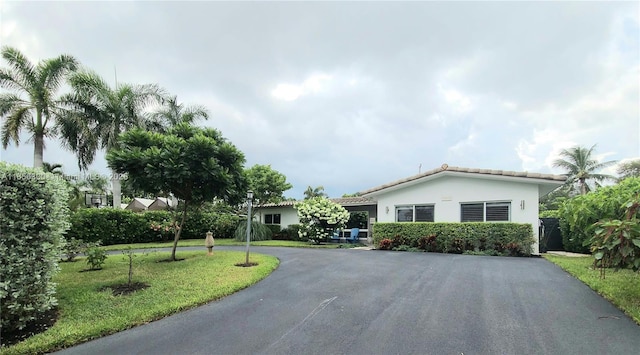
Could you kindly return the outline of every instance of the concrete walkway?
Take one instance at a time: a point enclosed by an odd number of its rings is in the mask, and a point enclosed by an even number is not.
[[[546,254],[562,256],[573,257],[591,257],[591,255],[589,254],[583,254],[570,252],[562,251],[547,251]]]

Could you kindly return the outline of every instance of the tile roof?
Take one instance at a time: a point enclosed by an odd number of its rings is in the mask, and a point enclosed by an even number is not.
[[[566,176],[562,175],[544,174],[539,173],[519,172],[503,170],[479,169],[475,168],[453,167],[443,164],[441,167],[412,176],[379,186],[360,192],[359,195],[364,195],[379,191],[413,181],[444,172],[462,173],[480,175],[487,175],[508,177],[532,179],[559,183],[566,181]]]
[[[331,201],[339,204],[342,206],[352,206],[371,205],[375,205],[376,201],[370,198],[362,197],[344,197],[342,198],[330,198]],[[283,201],[279,203],[269,203],[256,206],[259,208],[262,207],[283,207],[292,206],[296,203],[301,201],[293,201],[287,200],[289,201]]]

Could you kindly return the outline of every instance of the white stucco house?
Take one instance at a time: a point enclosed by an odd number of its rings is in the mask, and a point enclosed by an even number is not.
[[[371,224],[377,222],[501,222],[528,223],[532,225],[536,242],[533,246],[534,253],[538,254],[538,204],[540,198],[565,183],[565,176],[535,173],[450,167],[445,164],[439,168],[369,189],[358,193],[359,197],[355,198],[332,199],[341,204],[350,211],[362,211],[368,214],[368,227],[360,237],[370,236]],[[259,215],[263,223],[272,224],[280,224],[282,228],[298,222],[296,210],[292,208],[295,201],[287,201],[281,204],[272,204],[259,206]]]

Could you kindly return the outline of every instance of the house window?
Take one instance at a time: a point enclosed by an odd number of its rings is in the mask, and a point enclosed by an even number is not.
[[[404,206],[396,206],[396,222],[434,222],[434,205],[406,205]]]
[[[465,203],[461,204],[461,222],[501,222],[510,221],[510,202],[483,202],[481,203]]]
[[[265,214],[265,224],[277,224],[277,225],[281,224],[281,214]]]

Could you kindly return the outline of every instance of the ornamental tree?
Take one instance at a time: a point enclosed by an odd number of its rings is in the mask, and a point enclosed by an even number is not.
[[[293,206],[297,210],[300,222],[299,237],[306,238],[312,243],[317,244],[327,240],[334,231],[345,226],[350,217],[349,213],[345,208],[338,204],[331,201],[324,197],[318,196],[298,202]]]
[[[175,231],[171,260],[175,261],[176,247],[185,223],[189,207],[196,207],[215,198],[234,204],[239,203],[243,200],[247,185],[243,168],[244,156],[235,146],[230,143],[216,129],[195,127],[182,123],[172,128],[165,134],[135,129],[120,135],[117,146],[108,152],[107,159],[109,167],[118,173],[127,173],[131,188],[153,194],[161,192],[173,194],[181,202],[181,211],[174,213],[174,223],[180,220]]]
[[[260,204],[271,203],[278,203],[284,200],[283,192],[290,189],[292,189],[292,185],[286,181],[286,176],[276,170],[272,169],[270,165],[261,165],[257,164],[246,170],[248,181],[251,189],[254,193],[254,197]]]

